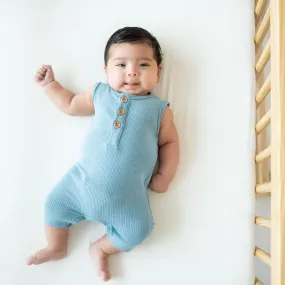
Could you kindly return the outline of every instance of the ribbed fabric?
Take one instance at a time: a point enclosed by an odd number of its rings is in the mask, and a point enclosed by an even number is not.
[[[143,241],[151,232],[153,228],[153,221],[147,193],[147,188],[157,160],[158,150],[158,140],[159,128],[162,115],[168,102],[162,100],[153,94],[138,96],[116,92],[108,84],[96,83],[93,93],[93,99],[95,107],[95,114],[83,145],[81,155],[78,161],[57,184],[46,199],[46,223],[54,227],[69,227],[82,219],[102,222],[107,228],[107,234],[115,247],[123,251],[128,251]]]

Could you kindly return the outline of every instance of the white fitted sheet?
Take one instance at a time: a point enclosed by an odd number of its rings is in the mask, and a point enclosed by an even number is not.
[[[141,26],[154,33],[162,45],[164,56],[162,81],[156,91],[158,95],[170,101],[180,136],[181,154],[180,167],[168,193],[164,194],[149,194],[155,221],[155,231],[145,243],[128,254],[122,254],[111,259],[111,269],[115,276],[113,284],[195,284],[240,285],[251,284],[253,280],[253,236],[252,219],[254,211],[253,198],[254,172],[253,162],[254,148],[254,53],[253,38],[254,22],[253,1],[240,0],[170,1],[102,1],[83,0],[41,1],[25,1],[1,1],[0,16],[1,47],[0,52],[0,79],[1,93],[0,116],[1,197],[0,202],[1,219],[0,252],[0,283],[6,285],[27,284],[31,285],[100,284],[88,256],[88,243],[104,233],[103,225],[83,222],[73,228],[71,232],[69,257],[63,261],[28,268],[24,265],[25,259],[30,253],[44,245],[43,216],[43,206],[45,197],[54,184],[75,160],[91,118],[71,118],[58,112],[32,80],[35,71],[43,63],[52,64],[58,80],[67,87],[75,91],[84,90],[99,80],[105,81],[103,66],[103,53],[106,41],[115,30],[124,26]]]

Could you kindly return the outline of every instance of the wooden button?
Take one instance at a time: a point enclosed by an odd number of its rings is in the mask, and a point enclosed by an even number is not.
[[[122,96],[121,98],[121,102],[126,103],[128,100],[129,99],[125,96]]]
[[[115,128],[120,128],[121,127],[121,123],[119,121],[115,121],[113,124]]]
[[[120,115],[124,115],[125,114],[125,110],[123,108],[119,108],[118,111],[119,116]]]

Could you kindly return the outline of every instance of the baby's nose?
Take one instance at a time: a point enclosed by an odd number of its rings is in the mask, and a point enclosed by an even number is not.
[[[134,77],[138,75],[137,72],[128,72],[128,76],[131,77],[133,77],[134,75]]]

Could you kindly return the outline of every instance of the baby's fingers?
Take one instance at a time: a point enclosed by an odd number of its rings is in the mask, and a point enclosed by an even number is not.
[[[46,69],[51,68],[51,65],[43,64],[42,67]]]
[[[45,77],[45,73],[43,73],[39,71],[38,71],[35,76],[36,80],[43,80]]]
[[[38,70],[35,75],[35,81],[38,83],[44,80],[45,78],[45,72],[41,71],[43,70]]]
[[[52,69],[51,65],[44,64],[42,67],[43,70],[48,73],[53,72]]]
[[[36,76],[41,77],[39,78],[43,77],[43,79],[46,73],[46,69],[45,71],[44,67],[42,67],[38,69],[36,73]]]

